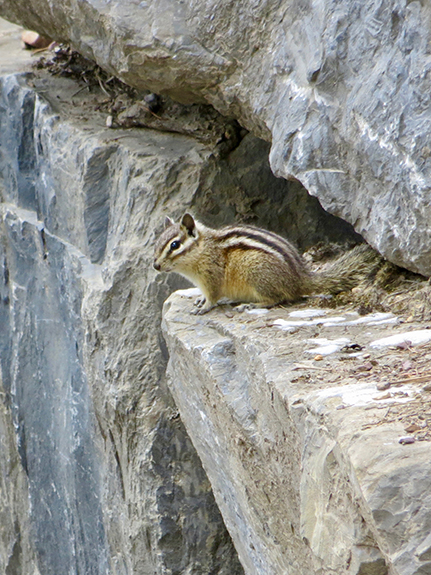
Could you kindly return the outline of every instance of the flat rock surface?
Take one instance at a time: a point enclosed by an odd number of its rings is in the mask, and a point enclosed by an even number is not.
[[[431,571],[429,532],[431,517],[431,331],[426,323],[407,323],[388,312],[362,316],[346,308],[326,310],[303,305],[237,313],[228,306],[219,307],[203,317],[190,315],[196,290],[174,294],[165,304],[163,328],[170,352],[170,385],[184,422],[209,475],[218,503],[248,573],[392,573],[410,575]]]
[[[23,28],[0,18],[0,74],[14,73],[29,70],[34,59],[30,50],[25,50],[21,38]]]

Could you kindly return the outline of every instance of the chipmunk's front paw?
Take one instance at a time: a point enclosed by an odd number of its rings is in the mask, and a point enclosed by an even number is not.
[[[191,314],[196,315],[201,315],[205,314],[215,307],[214,305],[209,302],[206,298],[202,297],[203,298],[198,298],[195,302],[196,309],[192,310]],[[198,300],[200,300],[199,302],[198,304]]]
[[[205,305],[206,301],[206,300],[205,296],[201,295],[202,296],[197,297],[195,301],[194,302],[194,306],[200,308]]]

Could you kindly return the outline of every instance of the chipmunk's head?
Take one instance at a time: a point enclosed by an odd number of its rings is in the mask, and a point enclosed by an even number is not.
[[[167,216],[165,220],[165,229],[158,240],[155,247],[153,267],[158,271],[175,271],[182,273],[188,269],[194,248],[197,244],[199,236],[199,232],[195,220],[190,214],[186,213],[182,218],[180,223],[176,223]]]

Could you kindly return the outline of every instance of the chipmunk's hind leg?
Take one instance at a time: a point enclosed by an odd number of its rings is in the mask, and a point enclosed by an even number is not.
[[[306,272],[304,269],[298,269],[292,265],[274,256],[266,259],[260,258],[247,271],[247,282],[254,287],[256,293],[256,297],[253,301],[263,307],[268,307],[285,302],[290,302],[298,300],[304,293],[304,289],[303,285]]]

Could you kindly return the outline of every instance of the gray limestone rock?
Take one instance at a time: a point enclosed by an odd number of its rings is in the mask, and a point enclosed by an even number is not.
[[[10,409],[7,401],[8,395],[0,379],[0,445],[1,449],[0,460],[0,491],[1,495],[0,512],[1,535],[0,542],[0,572],[6,575],[14,575],[20,573],[40,575],[33,538],[31,534],[30,523],[28,479],[22,465],[18,451],[15,432]]]
[[[213,0],[181,2],[148,0],[123,2],[30,0],[0,0],[0,14],[59,40],[64,40],[130,85],[147,88],[186,103],[207,102],[224,114],[237,118],[242,125],[271,143],[271,166],[276,175],[300,180],[311,194],[317,196],[325,209],[347,221],[390,261],[425,275],[431,275],[429,235],[430,226],[430,128],[429,95],[431,91],[428,53],[431,11],[427,3],[395,0],[366,3],[356,0],[339,3],[334,0],[291,2],[224,2]]]
[[[191,315],[196,289],[176,293],[165,302],[163,328],[170,355],[169,366],[170,386],[184,422],[211,481],[217,501],[248,575],[389,575],[423,575],[430,572],[431,462],[430,394],[414,379],[383,394],[376,388],[386,364],[392,382],[397,383],[395,365],[404,361],[402,348],[391,352],[388,362],[388,349],[377,349],[372,342],[393,334],[403,334],[407,329],[390,314],[363,316],[349,310],[306,310],[306,305],[240,314],[219,307],[203,317]],[[412,416],[417,417],[417,441],[403,445],[400,441]],[[370,361],[371,377],[361,379],[363,355]],[[418,367],[427,373],[430,355],[428,346]],[[350,355],[342,347],[352,342],[363,352]],[[408,326],[413,332],[422,327],[421,336],[431,339],[420,324]],[[408,333],[399,340],[413,338]]]
[[[191,139],[155,133],[128,134],[129,145],[117,145],[115,138],[95,117],[83,126],[54,114],[48,104],[19,77],[9,76],[1,79],[1,191],[0,258],[1,264],[0,361],[3,384],[1,425],[4,432],[0,457],[1,482],[5,494],[1,501],[2,533],[0,564],[8,575],[76,573],[159,574],[185,573],[195,570],[222,574],[242,571],[212,495],[211,488],[164,382],[164,358],[159,328],[161,303],[173,287],[151,271],[152,238],[162,216],[164,201],[184,186],[184,202],[193,189],[211,151]],[[67,89],[77,91],[74,82]]]
[[[111,574],[173,575],[197,573],[220,575],[306,575],[424,575],[430,572],[430,441],[398,442],[406,433],[403,412],[419,414],[428,426],[430,398],[414,384],[379,397],[374,381],[350,376],[355,360],[336,357],[316,366],[303,349],[323,329],[336,333],[337,326],[298,325],[293,336],[275,326],[290,312],[273,309],[265,319],[246,314],[234,318],[218,309],[202,319],[189,315],[189,296],[175,296],[165,305],[164,338],[159,328],[163,301],[173,290],[185,285],[178,277],[157,275],[151,268],[153,244],[166,214],[176,217],[189,208],[214,227],[237,220],[262,225],[283,233],[303,249],[320,240],[355,239],[350,227],[324,212],[298,183],[274,178],[268,163],[269,144],[249,134],[222,158],[213,145],[184,135],[150,130],[109,130],[102,114],[93,112],[99,96],[79,94],[76,83],[42,76],[7,76],[0,79],[0,523],[0,570],[7,575]],[[289,9],[293,31],[284,30],[285,42],[266,23],[284,20],[282,5],[219,5],[207,22],[187,18],[187,25],[205,32],[214,27],[204,50],[195,37],[185,34],[184,10],[197,15],[210,4],[178,4],[173,18],[171,4],[132,3],[126,20],[118,5],[84,3],[27,9],[27,24],[72,40],[85,54],[120,66],[126,80],[153,87],[186,101],[210,101],[268,139],[272,136],[272,163],[282,175],[300,175],[314,193],[314,177],[323,193],[341,194],[331,208],[357,222],[358,196],[369,188],[382,219],[375,228],[387,240],[384,216],[390,212],[393,159],[397,157],[400,182],[414,166],[389,138],[361,123],[361,139],[345,139],[352,125],[341,122],[339,102],[356,87],[348,81],[330,107],[317,88],[337,89],[324,65],[330,53],[313,49],[302,54],[299,46],[317,46],[336,29],[310,33],[319,9],[325,14],[326,5],[306,4]],[[405,258],[403,208],[412,226],[426,196],[417,172],[418,212],[408,206],[414,196],[408,188],[397,213],[396,259]],[[158,38],[156,51],[151,41],[139,51],[131,43],[125,59],[122,42],[110,43],[108,32],[121,38],[144,11],[152,14],[138,39]],[[341,17],[354,3],[338,9],[340,35],[336,50],[345,42],[347,63],[351,41],[371,7],[359,7],[356,21]],[[425,8],[414,2],[397,9],[413,17],[408,21],[391,19],[396,34],[392,58],[409,39],[406,31]],[[342,331],[369,348],[371,338],[404,328],[391,324],[364,329],[346,325]],[[268,85],[258,79],[268,74],[263,46],[277,46],[266,54],[276,59],[277,80]],[[387,167],[386,188],[368,187],[371,165],[376,181]],[[351,172],[343,175],[344,163],[353,166],[360,186],[351,193]],[[400,98],[419,80],[409,76],[399,86]],[[306,21],[310,34],[298,41],[298,23]],[[296,75],[312,85],[294,92]],[[237,21],[247,24],[252,19],[253,31],[240,33]],[[322,107],[330,113],[332,130],[326,130]],[[412,246],[422,233],[419,223],[409,239]],[[362,67],[345,70],[360,82]],[[412,57],[421,49],[423,39],[410,45]],[[323,163],[336,157],[339,165],[328,171]],[[269,98],[284,84],[278,104]],[[383,51],[373,35],[376,61]],[[360,217],[366,218],[366,199],[361,198]],[[8,7],[19,18],[20,0]],[[355,38],[366,59],[368,44]],[[199,78],[193,74],[204,58],[205,66]],[[239,38],[243,43],[242,53],[234,51]],[[417,244],[417,263],[425,251]],[[335,190],[332,179],[344,178]],[[292,68],[287,64],[295,47]],[[233,539],[242,567],[224,524]],[[169,358],[169,379],[164,373]]]
[[[106,574],[126,575],[206,573],[232,575],[243,573],[214,499],[209,482],[182,423],[166,383],[165,370],[168,354],[160,329],[162,303],[173,290],[186,284],[177,277],[158,276],[151,266],[154,241],[167,214],[177,217],[190,208],[214,226],[240,219],[281,230],[303,247],[324,239],[355,238],[349,226],[324,212],[298,183],[275,178],[268,165],[268,144],[248,134],[233,151],[220,159],[213,146],[182,135],[149,130],[109,130],[102,113],[93,111],[101,94],[84,94],[72,80],[56,79],[41,75],[5,76],[0,79],[0,362],[2,378],[0,419],[2,446],[0,453],[1,521],[0,570],[8,575]]]

